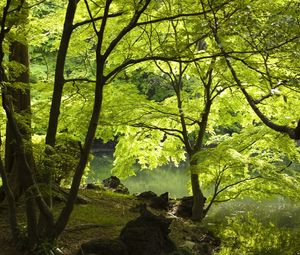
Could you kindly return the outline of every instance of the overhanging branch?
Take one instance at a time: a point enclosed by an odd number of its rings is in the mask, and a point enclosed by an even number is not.
[[[284,133],[289,135],[289,137],[296,140],[296,139],[300,139],[300,121],[299,119],[298,125],[296,129],[290,128],[291,127],[276,124],[269,119],[257,106],[254,99],[253,99],[243,86],[231,62],[229,54],[226,51],[222,44],[217,32],[217,25],[216,28],[213,28],[213,34],[216,42],[222,54],[225,58],[226,63],[231,73],[233,78],[237,85],[244,95],[248,103],[252,109],[265,125],[274,130],[278,132]]]

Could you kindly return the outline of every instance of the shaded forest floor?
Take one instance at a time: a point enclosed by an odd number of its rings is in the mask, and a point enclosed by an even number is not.
[[[114,238],[119,235],[120,231],[129,220],[136,218],[140,214],[137,212],[133,212],[129,209],[140,202],[135,197],[131,196],[108,192],[88,190],[81,190],[79,193],[89,200],[89,204],[81,204],[75,205],[72,215],[67,227],[61,236],[57,246],[67,255],[75,254],[81,244],[92,239],[105,238]],[[20,255],[24,253],[15,250],[12,246],[12,241],[10,237],[7,214],[7,209],[5,205],[0,208],[0,224],[1,228],[0,235],[0,239],[1,255]],[[24,219],[24,222],[19,222],[25,226],[24,209],[20,206],[17,207],[19,218]],[[55,203],[54,210],[58,213],[63,206],[63,203]]]
[[[248,254],[254,254],[289,255],[300,255],[300,207],[287,205],[286,207],[283,202],[269,203],[258,203],[254,201],[246,201],[241,202],[237,201],[215,207],[201,225],[209,228],[215,232],[222,241],[222,246],[219,255]],[[86,198],[90,202],[86,204],[76,204],[68,225],[58,241],[57,246],[67,255],[75,255],[81,244],[92,239],[112,239],[118,237],[121,230],[127,222],[139,216],[138,209],[134,208],[142,202],[132,195],[124,195],[107,191],[85,190],[81,190],[80,194]],[[2,205],[0,208],[0,241],[0,255],[23,255],[24,253],[15,250],[11,241],[8,223],[6,206]],[[182,228],[175,229],[175,236],[170,235],[173,240],[182,235],[186,238],[186,226],[194,224],[186,220],[176,219],[177,223],[182,224]],[[24,209],[22,206],[18,206],[18,215],[20,219],[24,219],[21,225],[25,226]],[[56,202],[54,208],[55,212],[59,212],[64,204]],[[162,214],[162,211],[153,211],[157,214]],[[197,224],[197,228],[201,227]]]

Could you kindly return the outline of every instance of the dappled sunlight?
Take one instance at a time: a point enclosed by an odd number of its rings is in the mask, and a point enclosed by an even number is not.
[[[300,254],[300,246],[299,242],[300,234],[300,218],[299,214],[300,208],[300,204],[295,204],[285,199],[280,198],[272,200],[266,200],[259,202],[249,199],[242,200],[225,203],[213,209],[210,214],[205,220],[205,223],[223,240],[218,255],[230,255],[234,254],[249,255],[293,255]]]

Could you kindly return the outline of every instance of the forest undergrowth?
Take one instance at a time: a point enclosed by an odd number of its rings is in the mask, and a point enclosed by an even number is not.
[[[201,225],[213,231],[215,235],[221,238],[221,248],[217,255],[230,255],[234,254],[251,255],[259,254],[262,255],[295,255],[300,254],[300,245],[298,241],[300,237],[300,207],[292,203],[281,200],[264,201],[258,202],[248,199],[217,205],[205,219]],[[81,244],[93,239],[110,238],[116,238],[127,222],[139,216],[138,210],[132,210],[135,206],[142,202],[131,195],[123,195],[106,191],[82,190],[79,192],[88,200],[88,204],[77,204],[74,209],[71,219],[67,227],[58,241],[57,246],[67,255],[71,255],[76,254]],[[0,209],[0,222],[1,230],[0,237],[1,255],[20,255],[24,253],[13,249],[13,242],[10,238],[8,222],[6,215],[7,208],[3,204]],[[59,211],[63,204],[60,202],[55,202],[54,207],[54,211]],[[18,215],[25,217],[24,214],[24,208],[18,205]],[[156,214],[161,214],[161,211],[155,211]],[[18,244],[21,248],[22,243]]]

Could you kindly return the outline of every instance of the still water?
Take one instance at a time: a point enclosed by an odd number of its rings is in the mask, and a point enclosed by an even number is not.
[[[150,190],[154,192],[158,195],[168,191],[170,195],[170,197],[175,198],[186,196],[189,194],[188,190],[188,186],[189,176],[185,169],[185,167],[183,166],[177,168],[173,166],[167,166],[152,170],[147,170],[139,171],[137,168],[136,176],[132,176],[120,181],[127,187],[132,194]],[[102,155],[94,158],[91,163],[91,171],[87,178],[87,182],[99,183],[104,179],[111,176],[111,171],[112,167],[113,159],[111,155]]]

